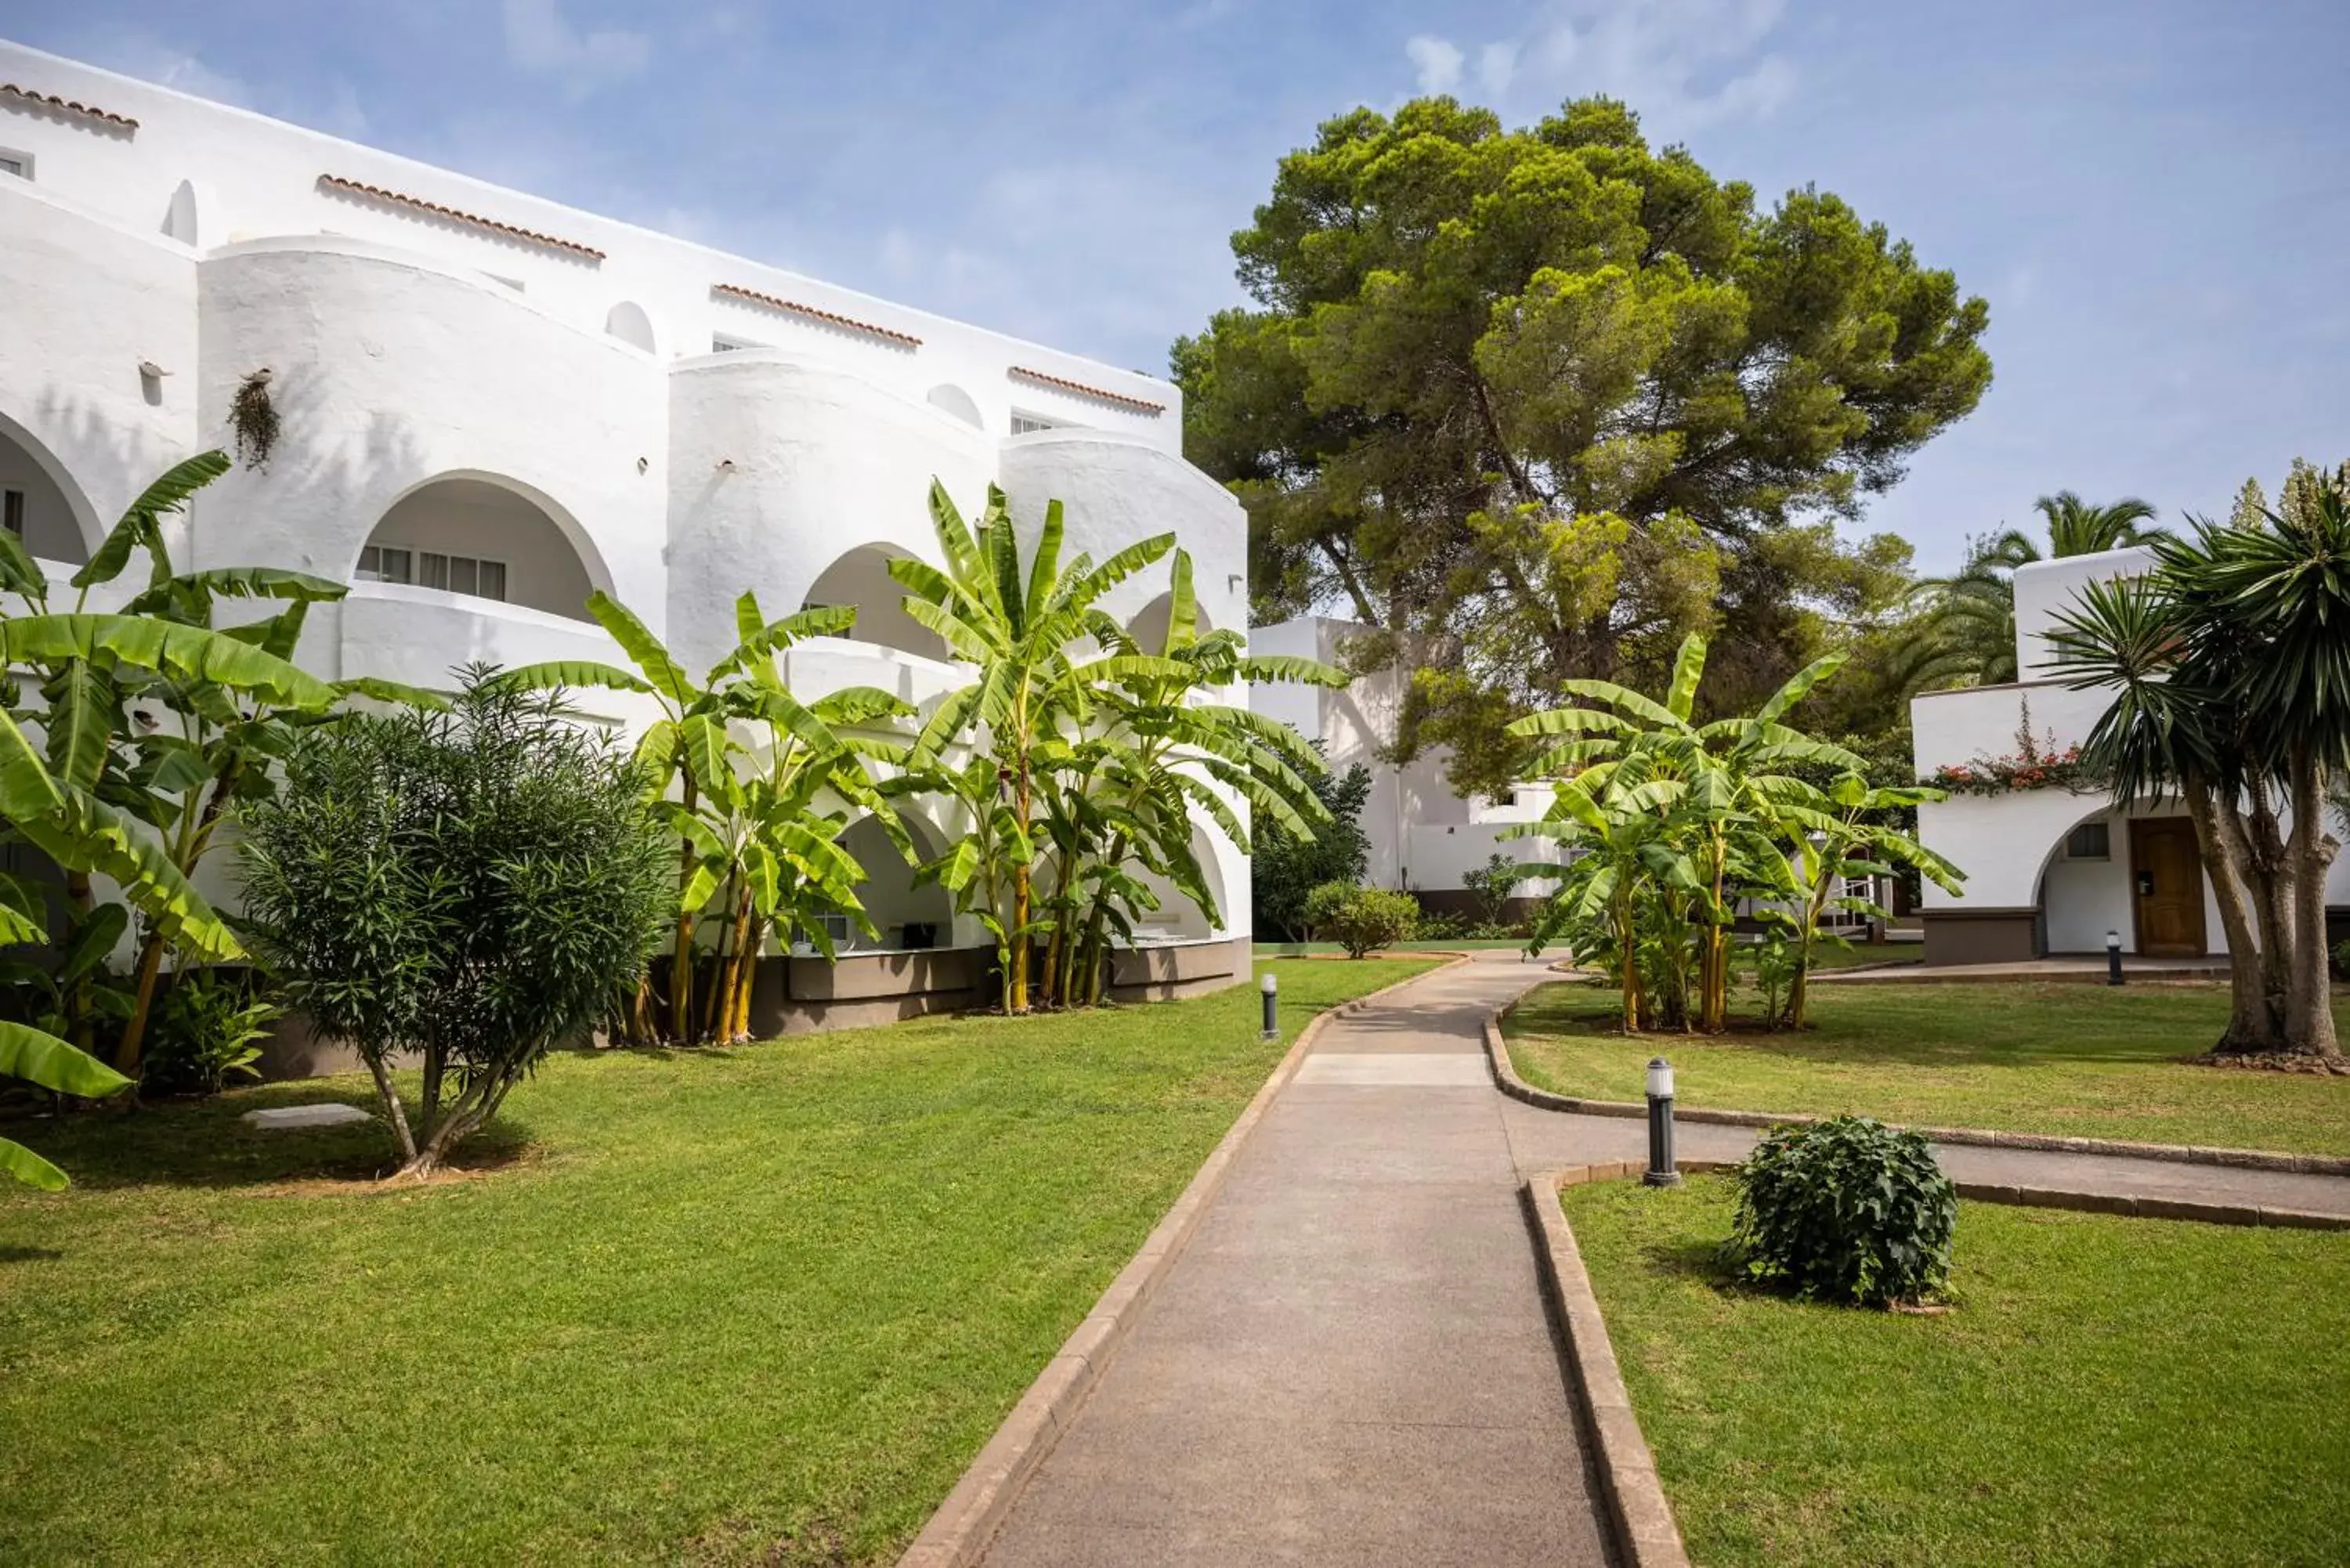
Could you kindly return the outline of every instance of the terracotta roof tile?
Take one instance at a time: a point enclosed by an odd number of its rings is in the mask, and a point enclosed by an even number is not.
[[[729,284],[721,283],[712,285],[712,292],[782,312],[801,316],[829,325],[866,334],[910,348],[920,348],[923,339],[903,332],[861,321],[799,302],[789,300]]]
[[[601,263],[607,254],[591,246],[483,216],[408,194],[329,174],[320,174],[317,182],[322,187],[426,213],[536,244],[568,252]]]
[[[1165,411],[1165,405],[1104,389],[1024,367],[1014,366],[1007,372],[1010,376],[1096,400],[1155,418]]]
[[[137,119],[14,83],[0,82],[0,94],[23,99],[42,106],[98,121],[111,127],[135,132],[140,125]]]

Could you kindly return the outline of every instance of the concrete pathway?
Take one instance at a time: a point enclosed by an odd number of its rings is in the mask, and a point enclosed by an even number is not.
[[[1069,1429],[1034,1475],[985,1561],[993,1568],[1053,1564],[1601,1564],[1608,1559],[1534,1259],[1503,1097],[1492,1087],[1482,1056],[1482,1018],[1546,972],[1507,954],[1433,974],[1390,1002],[1332,1023],[1252,1136],[1194,1237]]]
[[[1188,1247],[1059,1443],[1033,1476],[984,1561],[993,1568],[1063,1564],[1603,1564],[1608,1554],[1538,1277],[1520,1192],[1527,1175],[1564,1165],[1645,1156],[1640,1121],[1542,1111],[1500,1095],[1482,1058],[1482,1020],[1550,972],[1508,953],[1485,953],[1329,1025],[1248,1141]],[[2350,1179],[2129,1158],[1955,1147],[1937,1152],[1959,1180],[2350,1212]],[[1679,1149],[1687,1158],[1739,1158],[1757,1136],[1751,1128],[1682,1124]]]

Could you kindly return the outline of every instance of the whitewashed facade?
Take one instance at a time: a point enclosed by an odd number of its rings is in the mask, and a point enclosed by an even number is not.
[[[0,491],[34,553],[69,571],[147,481],[193,452],[231,445],[230,400],[263,369],[283,432],[265,467],[236,469],[204,493],[170,541],[182,566],[283,566],[355,584],[348,599],[314,613],[302,658],[320,672],[446,686],[452,665],[620,657],[582,607],[590,587],[609,590],[697,668],[731,648],[734,598],[754,588],[770,616],[816,603],[859,607],[857,638],[810,645],[789,655],[788,678],[802,695],[869,683],[923,703],[961,680],[935,639],[903,615],[883,564],[892,555],[936,558],[924,498],[934,475],[972,515],[995,482],[1030,528],[1052,497],[1066,504],[1069,549],[1104,556],[1146,534],[1171,530],[1196,560],[1201,609],[1214,627],[1245,625],[1245,524],[1233,497],[1182,460],[1180,393],[1167,381],[1048,349],[384,152],[0,42]],[[1210,832],[1225,924],[1216,931],[1171,911],[1159,938],[1213,946],[1247,934],[1247,864]],[[894,867],[876,868],[877,919],[889,926],[938,911],[889,882]],[[1124,585],[1105,607],[1130,622],[1147,615],[1165,579],[1149,573]]]
[[[1928,963],[2010,961],[2053,954],[2103,954],[2109,931],[2119,935],[2124,952],[2172,959],[2224,954],[2227,946],[2206,869],[2191,852],[2192,833],[2178,801],[2147,801],[2118,813],[2105,794],[2042,788],[1984,795],[1960,793],[1918,808],[1921,840],[1968,873],[1960,898],[1927,885],[1922,909]],[[2052,753],[2082,744],[2111,700],[2104,690],[2072,690],[2054,676],[2048,634],[2084,583],[2140,575],[2152,564],[2150,552],[2136,547],[2029,564],[2014,573],[2016,657],[2021,680],[2015,683],[1924,693],[1911,701],[1915,759],[1920,776],[2019,753],[2019,731],[2028,725],[2037,749]],[[2336,859],[2328,882],[2328,907],[2350,906],[2350,857]]]

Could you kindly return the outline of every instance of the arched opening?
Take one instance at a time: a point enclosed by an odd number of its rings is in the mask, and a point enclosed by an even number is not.
[[[197,191],[192,182],[183,179],[175,189],[168,205],[161,230],[166,236],[192,247],[199,245],[199,205]]]
[[[931,389],[926,397],[930,403],[976,429],[984,430],[984,423],[977,403],[967,391],[951,384],[941,384]]]
[[[91,543],[101,534],[93,507],[56,456],[17,422],[0,415],[0,525],[16,534],[30,554],[40,559],[76,566],[87,561]]]
[[[352,574],[354,581],[401,584],[506,603],[587,622],[586,599],[596,587],[608,587],[608,576],[577,528],[551,502],[510,483],[485,476],[456,475],[429,481],[396,500],[375,527]]]
[[[858,930],[849,940],[858,950],[918,950],[951,945],[953,915],[951,896],[940,885],[913,886],[913,869],[877,820],[868,815],[853,824],[839,838],[840,846],[866,870],[855,892],[879,934],[878,942]],[[921,858],[931,858],[943,850],[936,833],[918,818],[904,817],[905,824]]]
[[[1165,651],[1175,601],[1171,591],[1159,595],[1128,621],[1127,629],[1140,649],[1146,654],[1157,654]],[[1194,620],[1194,637],[1204,636],[1213,628],[1204,609],[1196,609]]]
[[[648,353],[656,353],[656,339],[650,315],[638,303],[624,300],[613,306],[608,314],[606,327],[608,334]]]
[[[2058,836],[2043,860],[2035,885],[2037,950],[2046,954],[2103,954],[2108,931],[2119,934],[2124,952],[2149,951],[2165,956],[2197,956],[2224,947],[2206,867],[2194,839],[2192,824],[2177,803],[2140,803],[2126,813],[2101,800]]]
[[[802,608],[854,607],[858,614],[849,638],[943,661],[951,656],[945,641],[903,611],[904,588],[889,575],[888,561],[904,553],[868,544],[845,552],[820,574],[804,598]]]
[[[1135,867],[1138,879],[1158,898],[1158,908],[1139,912],[1133,916],[1133,942],[1138,948],[1170,942],[1205,940],[1215,933],[1208,915],[1191,896],[1179,889],[1170,878]],[[1194,826],[1189,846],[1221,920],[1232,919],[1214,843],[1207,829]]]

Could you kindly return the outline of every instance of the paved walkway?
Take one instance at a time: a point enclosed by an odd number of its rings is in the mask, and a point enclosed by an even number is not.
[[[1608,1560],[1535,1267],[1502,1096],[1492,1088],[1482,1057],[1482,1018],[1545,971],[1508,956],[1434,973],[1392,1002],[1332,1023],[1244,1146],[1217,1200],[1068,1431],[1032,1479],[986,1560],[991,1568],[1054,1564],[1600,1564]]]
[[[1058,1564],[1599,1564],[1607,1552],[1540,1285],[1519,1190],[1525,1175],[1563,1165],[1645,1156],[1642,1123],[1537,1110],[1494,1090],[1482,1054],[1487,1012],[1549,974],[1503,952],[1431,975],[1390,1000],[1331,1024],[1246,1143],[1192,1240],[1066,1433],[1031,1480],[985,1560],[991,1568]],[[1960,1179],[2350,1212],[2350,1179],[2106,1157],[1949,1147],[1937,1152]],[[1751,1129],[1683,1124],[1679,1149],[1688,1158],[1737,1158],[1757,1136]]]

